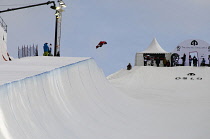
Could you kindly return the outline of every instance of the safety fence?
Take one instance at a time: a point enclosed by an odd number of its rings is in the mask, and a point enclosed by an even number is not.
[[[0,17],[0,26],[5,30],[3,31],[7,32],[7,26],[3,19]]]
[[[25,46],[25,45],[19,48],[18,46],[18,58],[27,57],[34,56],[38,56],[38,45],[34,46],[35,45],[30,46],[32,45],[28,46],[29,45]]]

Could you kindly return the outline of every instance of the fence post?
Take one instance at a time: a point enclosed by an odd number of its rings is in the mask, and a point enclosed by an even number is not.
[[[38,45],[36,45],[36,56],[38,56]]]
[[[28,44],[26,47],[26,57],[28,57]]]
[[[26,46],[24,44],[24,57],[26,57]]]
[[[22,46],[22,57],[24,57],[24,47],[26,46]]]
[[[26,57],[31,56],[38,56],[38,45],[35,46],[34,44],[32,45],[26,45],[28,46],[22,45],[22,47],[19,47],[18,45],[18,58]]]
[[[33,43],[32,52],[33,52],[32,55],[35,56],[34,53],[35,55],[34,50],[34,45]]]
[[[18,45],[18,57],[20,60],[20,50]]]
[[[31,46],[30,44],[29,51],[29,55],[32,56],[31,51]]]
[[[18,48],[18,57],[20,60],[19,51],[19,45]]]

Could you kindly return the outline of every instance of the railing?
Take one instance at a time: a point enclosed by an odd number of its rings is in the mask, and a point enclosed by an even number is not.
[[[3,19],[0,17],[0,24],[2,28],[3,28],[6,33],[7,31],[7,26]]]
[[[34,46],[35,45],[31,46],[27,46],[29,45],[25,46],[25,45],[20,48],[18,46],[18,58],[27,57],[34,56],[38,56],[38,45]]]

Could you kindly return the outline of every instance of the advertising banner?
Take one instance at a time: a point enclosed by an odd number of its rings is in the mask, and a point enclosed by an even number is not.
[[[184,41],[177,46],[172,53],[171,58],[172,67],[173,66],[209,66],[210,60],[210,44],[202,40],[199,40],[192,39]]]

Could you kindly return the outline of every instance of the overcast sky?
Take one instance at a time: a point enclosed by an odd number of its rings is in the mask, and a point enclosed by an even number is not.
[[[64,0],[67,6],[63,12],[62,27],[61,50],[61,56],[74,57],[93,57],[100,68],[102,68],[106,76],[126,67],[129,62],[134,66],[135,57],[135,53],[145,50],[149,45],[154,37],[155,37],[164,50],[169,52],[173,51],[176,46],[183,41],[189,39],[200,39],[210,43],[210,7],[210,1],[206,0],[123,0]],[[42,55],[43,51],[42,47],[45,42],[52,43],[54,46],[55,11],[51,10],[49,5],[42,6],[0,14],[8,26],[8,51],[13,57],[17,58],[17,46],[37,44],[39,45],[39,55]],[[45,2],[48,1],[38,0],[1,0],[0,6],[0,10]],[[107,41],[108,44],[101,48],[95,50],[95,46],[102,40]]]

